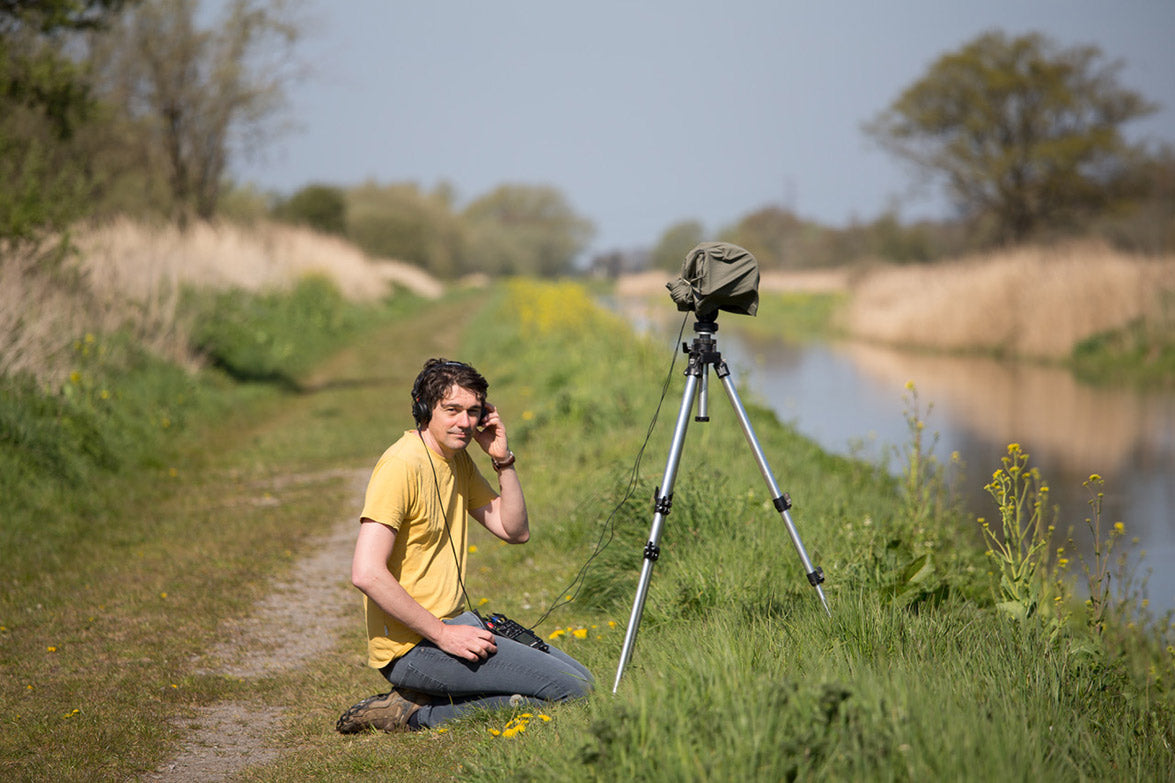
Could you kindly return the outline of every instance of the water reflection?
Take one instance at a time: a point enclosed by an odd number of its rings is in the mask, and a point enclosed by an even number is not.
[[[1081,485],[1094,472],[1104,477],[1103,525],[1122,520],[1146,554],[1143,566],[1151,569],[1147,591],[1154,609],[1175,608],[1175,528],[1175,395],[1081,385],[1065,370],[989,359],[923,356],[852,343],[802,345],[738,334],[736,325],[719,333],[719,345],[739,383],[791,424],[829,450],[879,460],[909,442],[903,398],[907,382],[913,381],[923,404],[933,404],[926,427],[940,437],[934,454],[942,461],[957,450],[966,466],[963,499],[972,514],[995,516],[995,505],[982,489],[1011,442],[1020,442],[1049,484],[1053,500],[1060,506],[1058,530],[1073,530],[1075,543],[1089,555],[1093,550],[1085,521],[1091,514],[1088,491]]]

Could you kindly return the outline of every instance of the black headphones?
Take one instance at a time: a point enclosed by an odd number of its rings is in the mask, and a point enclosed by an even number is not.
[[[466,363],[455,361],[442,361],[431,365],[422,370],[415,380],[412,390],[412,415],[418,428],[426,427],[431,420],[432,408],[423,398],[426,383],[431,375],[438,373],[449,367],[470,367]]]

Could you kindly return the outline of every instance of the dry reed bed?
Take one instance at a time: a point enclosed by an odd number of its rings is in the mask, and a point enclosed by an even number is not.
[[[179,292],[184,285],[213,289],[240,288],[254,292],[286,289],[305,276],[318,273],[331,279],[346,297],[359,301],[379,299],[394,285],[427,297],[439,296],[443,287],[423,271],[402,263],[371,259],[346,241],[291,226],[260,224],[248,228],[225,224],[197,224],[183,232],[172,226],[150,226],[128,220],[120,220],[80,230],[76,239],[81,285],[67,286],[30,271],[28,259],[0,252],[0,376],[25,372],[52,386],[60,385],[71,370],[73,341],[86,333],[126,329],[158,355],[186,364],[193,361],[188,352],[189,327],[178,313]]]
[[[1016,356],[1049,359],[1065,358],[1081,340],[1142,318],[1161,323],[1169,322],[1175,287],[1175,256],[1156,259],[1127,255],[1095,243],[1077,243],[1050,248],[1028,247],[931,266],[886,267],[867,271],[850,284],[851,295],[844,316],[845,327],[852,337],[889,344],[949,351],[997,351]]]

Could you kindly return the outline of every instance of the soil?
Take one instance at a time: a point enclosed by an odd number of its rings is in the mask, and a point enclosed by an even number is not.
[[[330,650],[347,625],[356,623],[356,593],[346,579],[356,534],[355,518],[339,519],[325,535],[306,549],[310,554],[297,562],[291,570],[245,618],[223,622],[220,636],[224,641],[202,660],[200,671],[248,680],[295,669]],[[269,762],[281,755],[282,749],[274,745],[275,727],[285,719],[292,706],[244,701],[221,703],[200,709],[178,754],[158,768],[148,780],[175,783],[209,783],[229,779],[249,766]],[[369,469],[338,471],[310,478],[315,481],[342,474],[353,487],[355,496],[361,496],[369,476]],[[322,608],[308,616],[306,605]],[[287,632],[291,626],[301,628],[299,635]]]

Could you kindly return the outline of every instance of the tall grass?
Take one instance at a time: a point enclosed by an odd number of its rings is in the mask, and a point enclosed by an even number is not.
[[[85,333],[108,334],[122,331],[159,358],[190,367],[199,363],[192,351],[192,313],[183,307],[185,291],[236,291],[259,294],[288,291],[305,277],[327,279],[348,301],[376,302],[396,289],[427,297],[439,296],[440,286],[426,274],[397,262],[372,260],[347,242],[297,227],[261,224],[246,229],[232,224],[195,224],[184,232],[170,225],[150,225],[122,219],[79,229],[74,240],[76,254],[69,264],[54,270],[37,269],[13,252],[0,252],[0,376],[29,375],[53,388],[62,384],[72,370],[69,346]]]
[[[389,292],[390,273],[344,243],[299,229],[264,227],[251,234],[229,226],[196,225],[187,232],[120,221],[81,233],[75,264],[40,270],[12,253],[0,256],[0,496],[3,500],[3,523],[0,527],[0,565],[15,578],[46,573],[69,561],[83,541],[75,535],[100,517],[109,499],[103,487],[116,476],[158,464],[191,417],[203,420],[215,409],[237,404],[249,392],[220,383],[216,374],[195,372],[200,365],[209,363],[239,381],[268,381],[296,389],[307,371],[366,324],[387,314],[379,300]]]
[[[611,634],[611,656],[597,646],[588,653],[602,690],[585,704],[558,712],[552,722],[531,721],[514,737],[497,736],[470,764],[475,779],[692,781],[714,779],[784,780],[801,779],[1170,779],[1175,734],[1175,660],[1160,638],[1135,635],[1132,650],[1093,635],[1078,621],[1058,630],[1038,613],[1001,611],[982,560],[980,529],[928,495],[925,454],[904,483],[854,462],[827,456],[753,405],[748,409],[773,468],[795,501],[793,514],[814,562],[823,566],[833,617],[825,617],[775,516],[736,422],[723,405],[714,404],[709,425],[691,424],[635,653],[614,697],[609,692],[621,638]],[[595,540],[612,542],[594,558],[569,610],[583,628],[624,622],[632,599],[668,434],[663,421],[648,443],[645,463],[625,486],[629,460],[641,445],[644,422],[657,405],[666,358],[645,347],[617,350],[626,337],[595,317],[583,315],[568,291],[538,290],[528,293],[565,317],[495,340],[486,329],[472,338],[479,351],[498,344],[514,390],[530,390],[528,440],[556,444],[562,462],[548,470],[577,477],[558,491],[596,494],[613,474],[607,501],[586,503],[595,513],[569,514],[547,535],[571,545],[550,549],[578,563],[595,552]],[[608,444],[609,470],[593,462],[606,454],[590,444]],[[667,394],[670,406],[681,381],[677,371]],[[489,317],[504,324],[506,309]]]
[[[1035,359],[1058,360],[1068,359],[1079,344],[1095,336],[1132,327],[1139,323],[1156,323],[1169,332],[1174,323],[1172,299],[1175,295],[1175,259],[1168,257],[1157,259],[1127,255],[1102,245],[1085,243],[1046,248],[1026,247],[927,267],[913,266],[876,269],[865,273],[853,284],[845,318],[846,330],[855,338],[934,350],[994,353]]]

